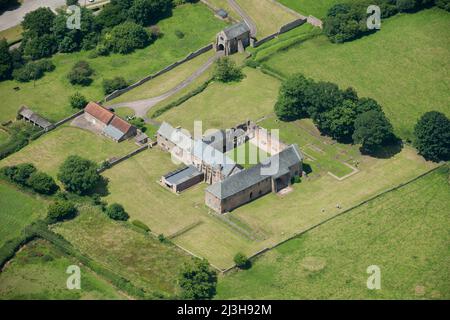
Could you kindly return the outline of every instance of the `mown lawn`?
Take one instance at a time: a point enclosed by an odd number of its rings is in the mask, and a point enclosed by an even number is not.
[[[251,270],[231,274],[220,279],[217,298],[224,299],[450,299],[450,264],[449,255],[450,235],[448,231],[450,198],[449,174],[448,169],[442,168],[404,187],[389,193],[318,227],[293,240],[289,241],[264,255],[255,261]],[[369,276],[366,272],[367,266],[376,265],[381,268],[381,290],[372,291],[367,289],[366,282]]]
[[[100,164],[103,161],[110,158],[122,156],[138,147],[131,141],[126,141],[119,143],[113,141],[104,136],[94,134],[88,131],[66,125],[46,134],[19,151],[0,161],[0,166],[16,164],[28,162],[33,163],[37,168],[56,177],[60,164],[70,155],[77,155],[94,161]]]
[[[3,181],[0,181],[0,247],[8,240],[19,236],[23,228],[35,220],[46,216],[47,202],[42,198],[25,193],[19,190],[13,186]]]
[[[204,202],[204,194],[205,184],[198,185],[178,195],[174,194],[160,186],[158,182],[161,176],[177,168],[176,164],[172,163],[169,154],[156,149],[144,152],[108,170],[103,175],[109,179],[109,194],[105,199],[108,203],[117,202],[123,204],[133,220],[138,219],[146,223],[155,233],[173,237],[173,241],[197,255],[206,258],[217,267],[224,269],[231,266],[233,257],[239,250],[249,255],[286,239],[297,233],[321,222],[387,189],[397,185],[431,169],[434,165],[424,161],[410,148],[405,147],[403,151],[387,159],[377,159],[361,156],[359,167],[361,172],[340,182],[323,171],[318,171],[294,186],[292,192],[283,196],[270,194],[251,203],[237,209],[222,219],[209,215],[209,211]],[[338,203],[342,209],[335,208]]]
[[[320,19],[324,18],[329,8],[338,3],[343,3],[343,0],[276,0],[284,5],[306,16],[312,15]],[[345,3],[351,2],[353,0],[346,0]]]
[[[0,274],[0,299],[29,300],[39,299],[50,300],[94,300],[105,299],[109,300],[124,299],[128,299],[125,295],[121,293],[109,283],[102,279],[87,268],[81,265],[73,258],[68,256],[53,245],[43,240],[35,240],[20,250]],[[80,267],[81,275],[81,290],[71,290],[67,289],[66,282],[69,276],[66,272],[67,268],[72,265],[76,265]]]
[[[113,270],[125,278],[130,280],[133,284],[150,292],[159,292],[168,295],[174,295],[180,293],[177,281],[183,265],[191,261],[191,257],[172,245],[162,244],[152,236],[137,231],[131,228],[128,223],[119,223],[110,219],[97,208],[87,206],[81,208],[79,216],[73,220],[55,226],[53,230],[62,235],[84,254],[99,262],[104,266]],[[128,185],[129,191],[133,187]]]
[[[110,195],[104,198],[108,203],[117,202],[123,204],[132,219],[138,219],[147,224],[154,233],[161,234],[171,238],[176,243],[196,254],[207,259],[216,266],[224,269],[230,266],[234,255],[240,250],[247,252],[255,252],[259,247],[259,243],[250,240],[240,233],[233,230],[224,222],[215,217],[208,214],[209,211],[204,204],[204,190],[207,184],[200,184],[178,195],[160,186],[158,182],[161,176],[176,169],[178,165],[173,163],[169,154],[156,148],[140,154],[104,172],[104,176],[108,178]]]
[[[307,173],[315,176],[326,174],[330,172],[338,177],[342,177],[352,172],[352,169],[344,164],[355,165],[355,163],[361,160],[361,155],[357,146],[338,143],[330,138],[321,135],[320,131],[314,126],[312,121],[308,119],[304,119],[293,122],[283,122],[277,119],[275,115],[271,115],[258,124],[267,129],[278,129],[280,140],[288,144],[297,144],[305,155],[307,167],[303,168]]]
[[[252,19],[256,23],[257,29],[257,38],[262,38],[279,30],[281,26],[299,18],[294,14],[277,5],[273,1],[267,0],[238,0],[236,1],[239,5]]]
[[[93,59],[89,59],[90,52],[81,52],[69,54],[57,54],[52,59],[56,67],[55,70],[34,83],[19,83],[15,81],[4,81],[0,83],[0,96],[2,96],[2,103],[0,109],[0,123],[13,118],[17,110],[22,104],[28,105],[32,109],[53,121],[58,120],[74,112],[69,105],[68,98],[74,92],[78,91],[85,95],[88,99],[97,101],[104,97],[102,86],[102,81],[120,75],[130,82],[134,82],[184,57],[189,53],[207,44],[213,40],[217,32],[223,28],[226,24],[215,17],[211,11],[201,3],[183,5],[174,9],[172,16],[157,23],[164,35],[148,47],[128,55],[113,54],[107,57],[100,57]],[[66,77],[74,63],[80,60],[87,60],[95,71],[94,82],[88,87],[71,86]],[[175,30],[181,30],[186,36],[180,40],[175,34]],[[15,86],[20,86],[20,91],[13,91]]]
[[[450,14],[443,10],[435,8],[412,14],[402,14],[382,21],[381,31],[354,41],[343,44],[331,44],[325,36],[320,36],[272,56],[266,63],[269,67],[287,75],[300,72],[317,80],[325,80],[337,83],[343,88],[351,86],[357,90],[359,95],[371,97],[379,101],[393,123],[396,133],[403,138],[412,138],[413,128],[418,118],[426,111],[437,110],[450,115],[450,101],[447,96],[450,89],[450,80],[448,76],[450,48]]]
[[[271,112],[276,101],[279,85],[279,81],[257,70],[249,68],[243,68],[246,77],[240,82],[230,83],[226,84],[218,82],[211,83],[205,91],[187,101],[180,106],[176,107],[156,118],[159,121],[167,121],[174,126],[181,126],[192,132],[194,125],[194,121],[203,121],[203,131],[210,129],[228,128],[250,119],[256,120]]]
[[[241,145],[234,149],[227,152],[227,156],[238,164],[247,169],[257,164],[271,156],[269,153],[265,152],[261,149],[260,149],[255,145],[249,142],[245,142],[247,143]]]

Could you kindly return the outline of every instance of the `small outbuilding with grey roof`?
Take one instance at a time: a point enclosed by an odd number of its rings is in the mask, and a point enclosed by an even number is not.
[[[204,178],[204,174],[196,169],[193,165],[185,167],[167,174],[161,178],[161,184],[171,189],[174,193],[178,193],[183,191],[197,184],[202,182]]]
[[[229,27],[223,30],[217,34],[216,41],[215,45],[216,51],[223,51],[225,55],[230,55],[239,52],[244,52],[244,49],[250,45],[250,29],[248,25],[244,22],[240,22]]]

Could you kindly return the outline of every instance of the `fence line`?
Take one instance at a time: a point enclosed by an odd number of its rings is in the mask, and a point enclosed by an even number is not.
[[[186,62],[191,60],[196,57],[213,49],[213,44],[211,43],[195,51],[190,53],[184,58],[169,65],[155,73],[148,76],[131,85],[126,88],[117,90],[106,96],[103,100],[105,102],[109,101],[147,82],[148,81],[168,72],[180,65]]]

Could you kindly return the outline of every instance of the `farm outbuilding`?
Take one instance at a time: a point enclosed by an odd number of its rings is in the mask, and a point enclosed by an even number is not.
[[[50,130],[54,127],[53,124],[46,119],[34,112],[26,106],[22,106],[18,111],[18,117],[19,119],[23,119],[33,124],[34,125],[39,127],[46,131]]]
[[[84,119],[96,128],[100,132],[106,136],[117,142],[119,142],[137,135],[137,129],[126,121],[117,116],[113,112],[94,102],[89,102],[89,104],[85,107],[84,111]]]
[[[191,165],[192,166],[185,167],[181,169],[174,171],[166,175],[161,178],[161,184],[162,184],[172,190],[173,192],[178,193],[183,191],[203,181],[204,177],[204,174]]]

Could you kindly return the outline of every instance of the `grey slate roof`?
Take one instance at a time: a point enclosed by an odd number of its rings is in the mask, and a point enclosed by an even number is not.
[[[164,176],[167,182],[173,185],[177,185],[189,180],[193,178],[198,176],[203,175],[203,173],[199,171],[193,166],[188,166],[170,173]]]
[[[45,129],[49,128],[53,126],[53,124],[33,111],[27,107],[26,106],[22,106],[17,113],[21,116],[33,122],[42,128]]]
[[[302,161],[304,158],[297,145],[291,145],[279,153],[265,160],[261,163],[248,169],[231,176],[223,181],[214,184],[208,187],[206,191],[223,200],[233,195],[245,190],[258,183],[270,177],[275,179],[289,172],[289,168]],[[272,161],[276,160],[277,156],[279,160],[279,167],[277,173],[273,175],[263,175],[261,169],[269,167]]]
[[[212,147],[200,140],[194,140],[182,131],[174,128],[169,124],[163,121],[157,133],[178,146],[187,152],[188,152],[212,167],[220,166],[221,170],[225,177],[229,176],[233,171],[236,166],[235,162],[221,152]]]
[[[190,136],[186,134],[182,131],[174,128],[168,123],[167,122],[163,122],[157,132],[157,134],[158,134],[167,139],[181,148],[185,150],[190,152],[192,148],[192,140]]]
[[[117,141],[121,139],[124,135],[125,134],[118,129],[111,125],[107,125],[103,130],[103,133]]]
[[[233,39],[247,32],[250,32],[250,28],[248,26],[245,22],[240,22],[224,29],[223,31],[225,35],[228,39]]]
[[[220,199],[225,199],[239,192],[243,191],[260,182],[265,180],[270,176],[261,175],[261,171],[262,164],[257,164],[259,165],[254,166],[247,170],[244,170],[231,176],[223,181],[215,183],[210,186],[205,190]]]

